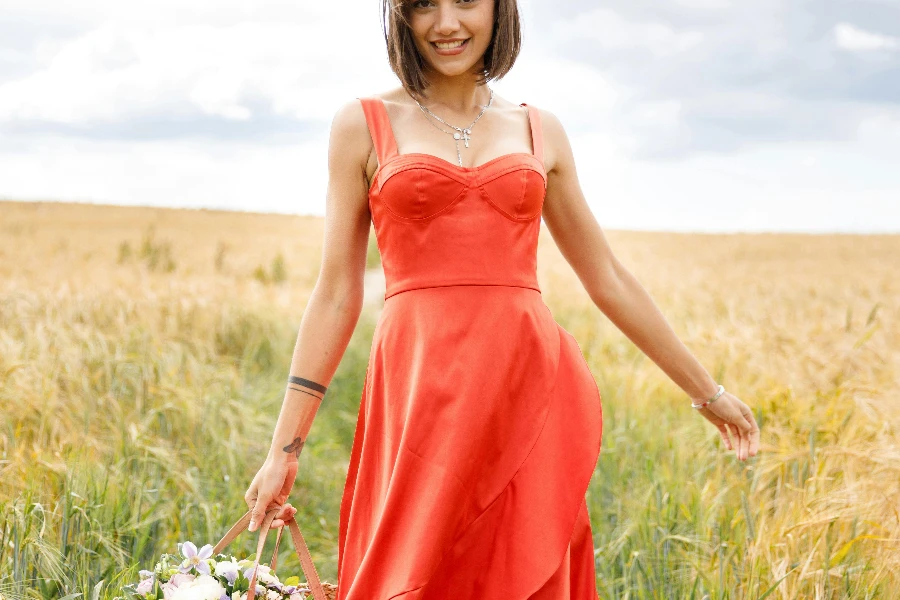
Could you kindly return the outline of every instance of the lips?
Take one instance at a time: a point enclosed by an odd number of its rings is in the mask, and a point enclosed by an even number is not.
[[[464,48],[467,44],[470,38],[467,38],[460,43],[456,42],[430,42],[435,49],[442,50],[454,50]]]

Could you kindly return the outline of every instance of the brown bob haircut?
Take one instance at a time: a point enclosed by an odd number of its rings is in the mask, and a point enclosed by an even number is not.
[[[423,59],[417,48],[410,28],[409,19],[413,4],[418,0],[382,0],[381,14],[383,31],[390,65],[406,90],[413,96],[420,95],[429,85],[424,69]],[[491,80],[501,78],[510,71],[518,56],[521,46],[521,31],[517,0],[491,0],[495,2],[492,38],[484,53],[484,70],[479,73],[477,82],[480,86]]]

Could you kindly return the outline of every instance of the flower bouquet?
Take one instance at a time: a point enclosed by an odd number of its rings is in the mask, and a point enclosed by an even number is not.
[[[299,576],[290,576],[281,581],[275,572],[278,548],[283,528],[279,529],[270,565],[260,565],[260,557],[270,525],[279,510],[273,508],[261,523],[256,554],[243,559],[220,552],[249,524],[250,512],[246,513],[229,531],[215,547],[208,544],[199,549],[190,541],[178,543],[178,554],[163,554],[152,570],[141,570],[139,583],[126,585],[123,589],[126,600],[253,600],[257,597],[261,600],[333,600],[336,596],[336,585],[320,583],[305,543],[295,520],[284,521],[290,532],[303,569],[309,581],[301,585]]]

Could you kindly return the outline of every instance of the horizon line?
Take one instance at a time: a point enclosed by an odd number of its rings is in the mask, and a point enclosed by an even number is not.
[[[900,228],[890,230],[866,229],[847,230],[805,229],[738,229],[734,228],[684,229],[623,228],[612,226],[606,226],[601,223],[601,227],[605,231],[644,233],[707,234],[733,234],[836,235],[883,236],[900,235]],[[186,206],[135,204],[119,204],[114,202],[85,200],[23,199],[0,196],[0,203],[79,205],[99,207],[107,206],[121,208],[175,210],[183,210],[243,214],[266,216],[266,215],[324,218],[325,214],[311,213],[285,212],[275,210],[265,211],[237,208],[227,208],[212,206]]]

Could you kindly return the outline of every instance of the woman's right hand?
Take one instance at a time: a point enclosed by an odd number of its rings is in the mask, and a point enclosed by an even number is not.
[[[287,456],[283,459],[277,460],[267,459],[254,478],[244,497],[251,512],[251,519],[248,530],[256,531],[268,511],[276,507],[281,507],[270,527],[277,528],[282,526],[298,511],[287,502],[288,497],[295,481],[298,468],[298,461],[293,457]]]
[[[704,417],[716,426],[724,443],[729,450],[735,449],[739,460],[746,461],[748,457],[755,456],[758,452],[760,436],[760,430],[750,408],[743,402],[735,396],[726,391],[720,397],[699,411]],[[736,436],[737,446],[736,450],[728,433]]]

